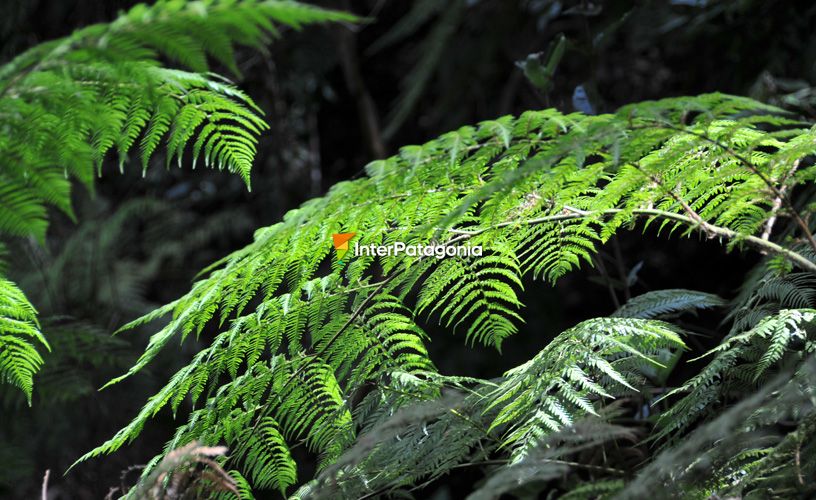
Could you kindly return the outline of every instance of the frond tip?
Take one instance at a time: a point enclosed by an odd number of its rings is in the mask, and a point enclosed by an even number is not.
[[[623,391],[637,391],[645,382],[646,368],[662,367],[658,360],[665,351],[685,348],[684,344],[676,329],[669,324],[652,320],[621,318],[598,318],[586,321],[562,333],[530,361],[508,372],[499,387],[489,395],[489,404],[486,411],[495,408],[498,412],[489,428],[509,427],[502,444],[514,447],[513,461],[520,461],[547,435],[572,424],[578,416],[597,415],[592,399],[611,398]]]
[[[30,405],[33,386],[33,377],[44,361],[37,350],[38,345],[50,350],[48,343],[40,331],[36,316],[36,311],[22,292],[14,283],[0,277],[0,380],[10,383],[20,388],[25,394]]]

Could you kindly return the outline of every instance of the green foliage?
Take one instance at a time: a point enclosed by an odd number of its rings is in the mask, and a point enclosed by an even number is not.
[[[623,498],[637,498],[654,491],[663,491],[668,497],[709,498],[714,494],[739,495],[743,498],[806,498],[814,493],[812,482],[805,480],[814,469],[813,441],[806,435],[814,426],[814,383],[816,379],[816,359],[811,356],[792,372],[786,369],[754,393],[687,435],[681,443],[662,452],[648,466],[644,467],[622,493]],[[794,431],[787,433],[779,431],[780,426],[792,426]]]
[[[41,331],[45,333],[51,349],[47,352],[39,347],[44,363],[37,373],[31,407],[27,404],[24,393],[11,385],[0,385],[0,412],[4,417],[4,425],[0,434],[0,455],[8,458],[8,466],[0,476],[0,496],[21,496],[19,491],[42,474],[40,467],[48,456],[48,465],[54,471],[66,468],[76,457],[74,450],[85,451],[88,442],[95,442],[107,437],[108,430],[96,425],[77,425],[93,414],[115,414],[133,403],[133,393],[102,397],[96,392],[102,384],[131,365],[138,356],[135,347],[150,331],[134,332],[129,339],[111,336],[111,331],[126,318],[136,317],[154,309],[158,305],[148,299],[151,286],[161,287],[176,280],[177,269],[187,266],[202,266],[217,253],[218,242],[226,237],[244,237],[251,230],[248,213],[232,208],[209,218],[202,225],[200,213],[170,203],[140,198],[124,201],[112,214],[104,198],[78,198],[76,208],[80,223],[68,235],[55,231],[44,248],[27,240],[10,243],[9,267],[37,307]],[[70,492],[81,486],[87,479],[73,475],[61,486]],[[118,477],[119,464],[109,463],[95,470]],[[153,391],[158,383],[146,377],[134,390]],[[172,373],[172,368],[164,368],[154,375]],[[49,432],[43,433],[37,430],[48,427]]]
[[[790,354],[799,357],[816,352],[816,346],[805,328],[816,319],[816,310],[806,309],[802,310],[783,310],[760,321],[757,326],[739,334],[728,337],[717,347],[709,352],[715,356],[700,373],[687,381],[684,385],[669,392],[663,397],[668,398],[678,394],[688,393],[661,415],[661,430],[655,436],[659,438],[684,430],[711,409],[710,402],[731,398],[748,387],[754,386],[760,379],[768,377],[769,368],[779,365],[784,357]],[[795,350],[790,347],[800,344]]]
[[[30,403],[33,386],[33,376],[43,363],[42,357],[37,350],[38,345],[50,349],[46,340],[40,331],[35,311],[24,295],[14,283],[4,279],[0,279],[0,380],[10,383],[18,387],[24,392]]]
[[[508,372],[499,387],[487,396],[491,399],[488,409],[497,409],[498,413],[489,429],[506,424],[509,428],[501,446],[514,446],[511,461],[516,462],[523,460],[548,434],[573,424],[575,417],[587,414],[597,415],[590,398],[610,398],[645,385],[644,368],[650,365],[660,365],[656,360],[663,350],[671,348],[679,349],[684,347],[683,340],[668,326],[655,321],[621,318],[600,318],[582,323],[560,335],[530,361]]]
[[[180,165],[184,151],[189,147],[194,161],[201,157],[206,165],[238,172],[249,184],[249,172],[258,133],[266,127],[254,102],[227,81],[209,72],[208,56],[235,73],[234,44],[259,47],[278,32],[276,24],[298,27],[306,23],[335,20],[351,20],[350,16],[291,2],[220,2],[194,3],[172,0],[150,6],[138,5],[113,22],[84,28],[68,37],[33,47],[0,69],[0,108],[3,114],[4,135],[0,147],[4,163],[2,190],[15,196],[3,199],[3,207],[23,207],[15,211],[19,217],[1,217],[0,230],[11,235],[34,235],[42,240],[46,230],[44,204],[51,204],[70,213],[68,178],[75,178],[89,187],[107,152],[114,151],[123,164],[138,141],[139,157],[144,170],[163,139],[167,149],[166,162],[176,158]],[[162,67],[162,58],[179,64],[191,71]]]
[[[805,308],[816,246],[807,223],[787,194],[813,181],[816,166],[802,159],[814,153],[814,127],[752,100],[719,94],[627,105],[614,114],[591,116],[537,110],[465,127],[367,166],[367,178],[337,184],[328,194],[286,214],[282,222],[256,231],[254,243],[210,266],[188,294],[125,327],[130,328],[170,314],[135,365],[112,384],[145,368],[167,344],[213,326],[220,332],[150,400],[132,423],[80,460],[112,452],[136,438],[148,420],[168,405],[175,412],[188,403],[193,407],[167,450],[195,441],[208,445],[225,442],[237,450],[235,462],[255,484],[283,490],[296,482],[290,449],[302,443],[320,458],[319,477],[296,492],[297,498],[389,494],[428,483],[458,466],[500,460],[504,463],[485,484],[488,491],[506,491],[506,485],[538,469],[548,440],[585,417],[600,414],[612,399],[657,408],[650,391],[662,387],[685,345],[676,328],[653,318],[671,319],[686,311],[725,306],[717,296],[684,290],[656,291],[633,299],[610,318],[592,319],[564,332],[534,358],[493,381],[438,375],[427,353],[423,321],[436,320],[450,330],[466,329],[464,339],[500,348],[523,318],[518,294],[526,277],[542,277],[551,282],[591,261],[598,247],[620,231],[641,227],[664,233],[717,239],[729,249],[755,249],[771,255],[764,263],[777,279],[746,287],[736,304],[800,303],[797,310],[767,310],[755,322],[738,324],[702,373],[662,399],[670,404],[651,439],[664,440],[721,407],[724,398],[766,381],[768,375],[786,365],[801,363],[810,347],[805,327],[815,313]],[[482,255],[442,259],[406,253],[346,258],[340,263],[331,250],[332,233],[356,232],[355,244],[481,245]],[[606,470],[596,483],[577,484],[572,476],[559,488],[572,499],[613,492],[625,487],[619,473]]]
[[[297,492],[295,498],[353,498],[390,491],[435,479],[464,463],[478,463],[495,453],[510,450],[506,464],[492,471],[484,490],[496,490],[508,481],[513,482],[524,470],[541,471],[542,466],[557,475],[567,464],[551,461],[575,452],[568,445],[554,452],[548,451],[548,446],[574,435],[574,425],[594,430],[595,435],[583,434],[572,441],[597,443],[630,435],[629,431],[598,424],[588,425],[583,419],[608,413],[602,404],[628,392],[636,392],[645,382],[642,366],[653,364],[660,349],[683,347],[682,341],[668,325],[646,320],[615,318],[600,318],[584,322],[562,333],[530,361],[509,371],[497,380],[462,379],[431,374],[418,378],[401,375],[378,395],[389,408],[400,407],[388,396],[390,392],[412,394],[416,400],[424,401],[441,390],[453,392],[441,399],[432,399],[418,406],[407,406],[379,420],[358,438],[357,443],[316,479]]]
[[[679,313],[701,309],[725,306],[725,301],[715,295],[697,291],[680,289],[667,289],[648,292],[631,299],[614,313],[612,316],[649,319],[656,318],[664,318],[668,316],[675,316]]]
[[[271,1],[221,1],[193,2],[165,0],[150,6],[139,4],[113,22],[86,27],[65,38],[36,45],[0,68],[0,159],[0,237],[32,237],[44,242],[48,219],[47,206],[53,206],[73,217],[71,198],[72,180],[92,190],[94,177],[102,173],[103,160],[111,153],[118,157],[120,170],[131,155],[137,155],[145,172],[160,146],[166,150],[166,165],[175,159],[180,167],[187,149],[194,165],[201,158],[204,165],[237,173],[250,185],[250,168],[256,152],[257,136],[267,127],[257,106],[228,80],[210,72],[209,58],[237,75],[234,46],[242,45],[260,48],[284,26],[295,28],[314,22],[353,20],[353,16],[293,2]],[[39,355],[17,338],[4,335],[0,344],[4,379],[10,379],[30,394],[32,373],[40,364]],[[20,292],[4,284],[2,293],[19,307],[8,314],[31,308]],[[2,317],[4,323],[19,319],[15,316]],[[186,69],[172,68],[164,63],[176,64]]]

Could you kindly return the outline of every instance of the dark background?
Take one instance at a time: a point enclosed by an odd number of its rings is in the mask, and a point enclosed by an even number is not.
[[[177,349],[168,349],[148,371],[101,392],[96,390],[113,376],[122,373],[138,355],[155,325],[111,338],[109,334],[124,323],[187,292],[196,273],[212,261],[251,241],[254,229],[273,223],[305,200],[323,194],[337,181],[361,176],[366,162],[395,153],[400,146],[423,142],[451,129],[505,114],[552,106],[566,112],[586,107],[572,99],[579,85],[586,93],[593,112],[609,112],[628,102],[716,91],[752,96],[815,119],[816,7],[810,2],[676,0],[669,2],[506,0],[401,1],[362,0],[314,2],[370,18],[359,26],[310,27],[301,32],[286,30],[265,55],[250,51],[240,52],[242,76],[230,75],[264,109],[271,128],[262,138],[249,193],[239,178],[222,172],[154,167],[144,179],[136,166],[121,174],[111,161],[93,196],[78,186],[74,193],[79,223],[54,212],[46,248],[25,240],[14,244],[9,272],[39,308],[53,350],[36,382],[33,408],[7,386],[0,386],[0,496],[29,499],[38,493],[45,469],[51,469],[49,498],[102,498],[113,488],[132,485],[140,469],[171,437],[175,424],[169,412],[158,416],[135,443],[110,457],[91,460],[62,475],[75,458],[104,441],[130,420],[150,395],[199,348],[193,337]],[[610,313],[628,296],[659,288],[686,287],[732,297],[757,255],[726,253],[717,243],[657,235],[652,231],[628,233],[604,247],[595,266],[564,278],[555,286],[528,280],[522,299],[527,308],[519,334],[505,342],[503,356],[488,348],[466,348],[462,339],[428,322],[433,359],[443,372],[490,378],[527,359],[557,333],[586,318]],[[0,61],[5,62],[25,48],[95,22],[109,21],[135,1],[4,0],[0,7]],[[562,33],[567,47],[548,89],[535,87],[516,63],[539,51],[545,54]],[[467,471],[424,490],[419,497],[456,498],[457,485],[479,479]],[[707,346],[719,318],[703,315],[688,326],[701,334],[691,340]],[[309,457],[303,457],[302,479],[310,477]]]

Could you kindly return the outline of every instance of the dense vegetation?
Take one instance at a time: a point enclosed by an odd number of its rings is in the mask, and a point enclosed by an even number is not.
[[[521,1],[487,32],[500,38],[513,21],[533,13],[537,19],[535,39],[549,48],[522,58],[498,99],[516,115],[480,116],[476,125],[436,131],[438,138],[384,155],[397,137],[410,139],[420,128],[400,133],[421,105],[435,74],[442,108],[452,111],[436,121],[439,128],[461,114],[442,61],[467,61],[449,43],[457,32],[469,43],[490,45],[491,37],[468,39],[467,31],[491,22],[490,2],[417,2],[370,46],[370,55],[415,37],[420,54],[383,128],[362,75],[350,27],[333,24],[339,69],[354,103],[367,163],[363,172],[348,171],[316,196],[256,230],[249,245],[237,238],[219,255],[219,240],[252,218],[232,201],[205,217],[176,200],[190,194],[189,187],[167,189],[164,195],[115,199],[115,209],[101,208],[72,186],[102,190],[117,168],[125,185],[196,177],[148,168],[154,156],[182,166],[199,162],[237,175],[254,196],[282,179],[254,166],[263,160],[259,138],[269,129],[262,105],[210,67],[241,77],[236,46],[263,50],[282,30],[313,23],[371,23],[377,11],[366,18],[287,1],[167,1],[137,6],[112,21],[33,47],[0,68],[0,229],[9,266],[0,281],[0,369],[5,407],[14,418],[4,425],[9,492],[35,491],[37,485],[11,486],[31,471],[29,454],[51,449],[57,428],[48,412],[61,411],[81,449],[66,477],[99,463],[99,467],[117,467],[112,453],[144,443],[133,475],[123,462],[121,479],[109,478],[110,494],[134,498],[375,498],[414,494],[485,498],[805,498],[816,493],[816,242],[811,215],[814,201],[816,131],[808,84],[761,75],[774,88],[753,92],[753,98],[709,91],[688,97],[653,96],[613,108],[601,98],[599,62],[612,38],[636,47],[647,18],[667,23],[658,39],[699,35],[701,22],[740,22],[776,27],[764,4],[633,7]],[[332,234],[353,232],[357,244],[479,245],[484,252],[469,257],[347,256],[340,260],[332,247]],[[564,281],[587,274],[596,284],[568,280],[566,289],[588,290],[580,313],[554,320],[544,302],[564,300],[538,283],[564,290]],[[192,287],[178,298],[150,291],[168,270],[196,266]],[[118,426],[125,418],[133,419],[103,443],[84,419],[102,407]],[[277,93],[273,107],[287,118],[274,131],[286,133],[287,126],[315,134],[314,119],[303,118],[308,106],[281,112]],[[594,79],[565,90],[557,75],[588,56]],[[310,141],[282,141],[282,170],[289,160],[321,158]],[[108,406],[94,401],[138,380],[138,397]],[[794,33],[815,13],[773,10]],[[649,274],[643,252],[668,253],[663,274]],[[170,416],[176,432],[157,438],[146,430]],[[685,264],[706,288],[677,287]],[[513,100],[522,79],[538,107]],[[147,347],[137,350],[123,338],[149,331]],[[136,155],[142,168],[128,178],[129,156]],[[681,248],[717,248],[683,257]],[[92,396],[101,376],[108,377],[100,396]],[[313,181],[323,173],[312,165],[305,175]],[[485,91],[493,92],[490,73],[482,74]],[[486,9],[467,26],[470,10]],[[308,57],[325,60],[322,47]]]

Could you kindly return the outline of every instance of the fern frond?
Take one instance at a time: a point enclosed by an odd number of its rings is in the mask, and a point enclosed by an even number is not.
[[[137,436],[145,422],[166,404],[176,409],[187,396],[205,401],[179,429],[175,442],[220,440],[233,411],[242,407],[255,429],[272,417],[287,442],[302,442],[321,457],[320,466],[346,476],[348,491],[391,491],[433,478],[468,457],[480,442],[487,453],[510,451],[514,462],[523,459],[535,443],[596,411],[600,401],[633,392],[648,382],[663,383],[683,344],[673,327],[650,319],[616,317],[589,321],[558,337],[543,353],[497,382],[441,381],[426,353],[420,321],[428,315],[449,329],[467,328],[466,341],[500,345],[513,333],[522,316],[518,294],[527,275],[552,280],[591,261],[596,249],[619,231],[652,226],[662,233],[714,237],[733,249],[752,248],[778,256],[803,272],[814,272],[816,266],[805,251],[762,237],[763,224],[777,213],[767,180],[779,180],[772,187],[790,192],[805,178],[781,176],[780,159],[808,149],[795,138],[811,134],[808,128],[753,100],[720,94],[635,104],[608,115],[562,114],[554,110],[532,111],[464,127],[423,145],[403,147],[396,156],[368,164],[366,178],[336,184],[327,194],[287,213],[281,222],[257,231],[253,243],[212,265],[187,294],[144,320],[168,313],[171,321],[152,338],[142,357],[124,377],[139,372],[172,340],[201,332],[206,324],[217,324],[220,332],[120,434],[87,456],[111,452]],[[453,414],[437,407],[424,423],[382,441],[400,443],[396,449],[376,441],[357,449],[354,436],[371,433],[412,402],[432,400],[451,387],[466,394]],[[654,317],[721,305],[715,296],[686,291],[656,292],[636,299],[620,313]],[[395,244],[481,247],[482,252],[439,259],[432,255],[386,252],[353,255],[341,262],[331,254],[332,234],[356,232],[353,244],[360,248]],[[755,372],[769,373],[779,360],[777,344],[764,362],[758,348],[739,347]],[[715,377],[729,367],[733,344],[706,374]],[[341,458],[349,450],[368,449],[370,462]],[[372,475],[369,468],[375,461],[379,469],[393,467],[394,475]],[[706,409],[715,397],[708,391],[700,404]],[[319,491],[322,484],[310,483],[304,491]],[[780,336],[755,336],[765,342]]]
[[[277,25],[298,28],[308,23],[355,20],[354,16],[294,2],[273,1],[217,1],[199,3],[176,0],[164,0],[149,6],[140,3],[109,24],[100,24],[81,29],[67,37],[34,47],[0,68],[0,158],[4,158],[0,174],[0,236],[32,236],[43,243],[48,221],[46,206],[52,205],[73,217],[71,205],[71,180],[76,180],[92,190],[95,174],[101,174],[102,162],[111,151],[116,151],[121,169],[138,142],[143,173],[164,142],[167,165],[175,158],[180,167],[186,149],[192,149],[193,163],[202,156],[205,165],[239,174],[250,187],[250,171],[259,134],[267,128],[259,109],[249,97],[223,78],[209,72],[208,57],[216,60],[237,73],[233,45],[261,46],[279,33]],[[18,378],[42,363],[24,346],[8,341],[3,354],[18,360],[27,357],[26,367],[15,370]],[[30,392],[29,375],[14,381]],[[164,67],[164,61],[174,62],[187,69]],[[2,321],[13,322],[15,317],[1,317]]]
[[[44,361],[36,348],[43,347],[50,350],[49,345],[40,331],[35,310],[23,293],[14,283],[0,277],[0,380],[13,384],[24,392],[30,405],[33,386],[33,377]]]
[[[431,313],[438,311],[446,326],[455,328],[462,323],[469,325],[466,337],[471,343],[477,341],[500,348],[502,340],[516,332],[513,320],[522,321],[516,310],[521,307],[514,288],[522,288],[521,270],[511,250],[496,241],[489,252],[494,253],[472,261],[450,259],[440,264],[425,281],[418,300],[417,313],[427,310]]]
[[[683,312],[724,306],[726,302],[716,295],[697,291],[681,289],[668,289],[649,292],[632,298],[611,316],[649,319],[660,318]]]
[[[793,372],[782,372],[754,393],[687,435],[681,443],[660,453],[650,464],[643,468],[621,493],[622,497],[640,497],[649,492],[660,491],[667,495],[696,498],[701,497],[737,495],[747,497],[754,495],[781,498],[807,497],[812,491],[812,485],[804,481],[803,471],[812,469],[814,465],[813,440],[804,436],[814,425],[813,387],[816,380],[816,362],[811,355]],[[785,437],[779,436],[778,425],[783,422],[796,424],[796,431]]]
[[[7,159],[0,185],[0,198],[4,207],[16,208],[17,220],[10,215],[0,216],[0,229],[11,234],[44,235],[44,204],[49,203],[70,211],[67,178],[72,176],[90,187],[95,171],[110,150],[116,149],[121,166],[140,136],[141,162],[144,170],[162,141],[166,141],[168,163],[176,156],[180,165],[185,148],[190,144],[196,157],[203,153],[205,165],[239,173],[249,186],[249,172],[258,135],[267,127],[253,101],[230,83],[208,72],[208,56],[236,71],[233,44],[260,46],[277,34],[276,24],[297,27],[311,23],[355,19],[350,15],[292,2],[215,2],[192,4],[177,0],[166,0],[151,6],[137,5],[110,24],[100,24],[76,31],[72,36],[33,48],[0,68],[0,112],[4,117],[0,154]],[[192,71],[161,67],[162,56],[176,62]]]
[[[468,496],[468,500],[485,500],[499,498],[503,495],[514,493],[522,493],[532,494],[549,490],[548,483],[568,476],[570,472],[583,468],[584,464],[571,460],[577,455],[608,443],[635,440],[635,435],[631,429],[606,423],[601,419],[590,417],[579,420],[574,424],[550,435],[521,461],[496,467],[488,473],[485,482]],[[611,494],[623,488],[624,484],[622,479],[585,483],[571,489],[559,498],[581,499],[598,498],[608,498]],[[609,472],[620,475],[623,470],[602,466],[585,466],[596,472]]]
[[[641,366],[660,365],[655,359],[663,349],[681,349],[685,346],[676,331],[667,324],[649,320],[618,318],[599,318],[584,322],[558,336],[538,355],[523,365],[508,372],[506,378],[491,395],[487,409],[497,408],[497,415],[489,427],[509,426],[501,445],[514,448],[512,458],[514,463],[524,460],[528,453],[539,444],[543,437],[573,424],[577,416],[596,414],[593,399],[611,398],[627,391],[635,391],[643,382],[643,375],[638,379]]]
[[[660,429],[654,438],[659,439],[679,434],[700,418],[710,413],[715,407],[733,396],[731,391],[742,392],[746,386],[755,386],[759,378],[766,378],[771,368],[783,365],[784,358],[789,355],[808,354],[816,351],[816,345],[812,339],[811,324],[816,318],[816,310],[808,309],[780,311],[775,315],[766,317],[750,330],[727,338],[717,347],[708,352],[704,357],[713,356],[710,362],[696,375],[661,398],[666,399],[679,395],[684,395],[659,417]]]

